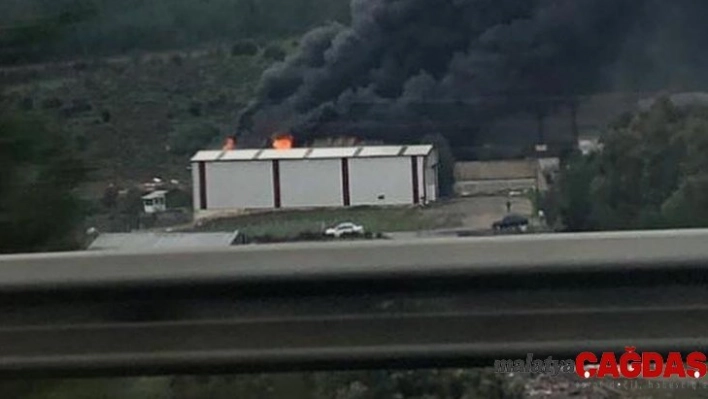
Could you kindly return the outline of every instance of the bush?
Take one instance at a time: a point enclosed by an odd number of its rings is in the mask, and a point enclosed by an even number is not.
[[[72,107],[73,107],[82,112],[87,112],[92,110],[93,108],[91,104],[89,99],[85,98],[77,98],[72,101]]]
[[[264,234],[266,235],[262,235],[255,237],[252,238],[252,242],[255,243],[272,243],[279,242],[276,237],[273,236],[269,234]]]
[[[81,203],[76,195],[76,188],[85,181],[87,169],[65,132],[55,129],[55,124],[37,114],[25,113],[16,114],[3,112],[0,118],[0,158],[5,173],[0,178],[2,193],[0,197],[0,209],[2,213],[0,220],[0,253],[17,252],[50,251],[76,248],[75,233],[84,215]]]
[[[82,61],[77,61],[72,66],[75,71],[84,71],[88,69],[88,65],[86,62]]]
[[[226,94],[222,93],[208,101],[206,106],[210,109],[218,109],[224,106],[228,103],[228,97]]]
[[[231,49],[231,54],[234,56],[253,56],[257,54],[259,49],[257,44],[250,40],[244,40],[235,43]]]
[[[438,153],[439,160],[438,173],[439,196],[442,198],[450,197],[454,195],[454,183],[455,185],[454,171],[455,159],[448,141],[442,134],[431,134],[425,136],[422,140],[422,144],[433,144]]]
[[[163,65],[164,63],[162,58],[158,57],[153,57],[149,59],[148,65],[149,65],[152,67],[158,67]]]
[[[271,44],[264,50],[263,57],[270,60],[278,61],[282,61],[286,58],[286,53],[284,49],[277,45]]]
[[[85,151],[88,149],[89,145],[89,140],[86,136],[85,134],[77,134],[75,138],[75,143],[77,150],[81,151]]]
[[[56,109],[62,107],[63,103],[59,98],[54,97],[50,98],[49,98],[42,101],[42,108],[47,109]]]
[[[102,197],[100,202],[105,208],[110,209],[116,208],[118,203],[119,191],[115,185],[111,184],[105,189]]]
[[[306,232],[301,232],[297,237],[297,241],[319,241],[323,239],[323,235],[321,233],[308,231]]]
[[[65,117],[70,118],[93,110],[93,106],[91,104],[88,99],[82,98],[78,98],[73,100],[71,105],[64,108],[62,111]]]
[[[224,50],[221,46],[217,46],[219,47],[214,48],[208,52],[210,56],[218,59],[223,58],[224,54]]]
[[[208,124],[200,124],[195,126],[185,126],[179,127],[170,133],[168,140],[169,145],[172,152],[179,155],[191,155],[206,146],[215,138],[219,135],[219,129],[212,125]]]
[[[32,98],[30,97],[26,97],[21,100],[19,104],[20,109],[24,111],[29,111],[33,110],[34,106],[34,102]]]
[[[190,104],[189,109],[189,113],[194,116],[197,117],[202,115],[202,105],[199,101],[194,101]]]
[[[177,66],[182,66],[183,64],[183,58],[178,54],[173,54],[170,59],[173,64]]]

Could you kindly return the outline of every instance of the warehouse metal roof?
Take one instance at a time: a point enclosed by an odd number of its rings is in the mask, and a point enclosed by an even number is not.
[[[210,150],[198,152],[191,160],[193,162],[226,161],[269,160],[319,159],[346,158],[386,157],[405,156],[428,156],[433,149],[432,145],[405,145],[403,146],[372,146],[305,148],[296,148],[284,150],[270,149],[241,149],[226,151]]]
[[[313,148],[311,153],[309,154],[308,158],[316,159],[333,158],[347,158],[354,157],[356,153],[360,147],[324,147],[322,148]]]
[[[157,190],[143,196],[142,199],[148,200],[149,199],[154,199],[166,196],[169,192],[165,190]]]
[[[262,150],[253,149],[253,150],[246,149],[242,150],[238,150],[224,151],[219,159],[224,160],[249,160],[255,158]]]
[[[203,151],[199,151],[191,160],[194,162],[203,161],[214,161],[218,159],[221,157],[224,151],[216,150],[207,150]]]
[[[384,157],[399,156],[404,152],[406,147],[402,146],[372,146],[370,147],[363,147],[357,156],[366,157]]]
[[[410,146],[406,147],[403,153],[404,156],[424,156],[429,155],[432,149],[432,145],[418,145],[416,146]]]
[[[133,233],[108,233],[99,235],[89,246],[88,250],[97,250],[130,251],[158,249],[179,249],[212,248],[227,247],[234,244],[239,233],[238,232],[228,233],[168,233],[146,232],[135,232]]]
[[[264,150],[258,155],[258,159],[268,160],[283,159],[301,159],[305,158],[307,154],[310,150],[309,148],[295,148],[291,149],[284,150],[272,149],[268,149]]]

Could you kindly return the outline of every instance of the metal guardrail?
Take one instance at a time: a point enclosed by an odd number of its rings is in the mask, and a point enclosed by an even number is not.
[[[363,367],[398,367],[491,365],[494,358],[525,358],[528,351],[543,356],[570,356],[585,350],[621,350],[628,345],[659,351],[708,350],[708,230],[540,235],[428,240],[265,245],[185,252],[116,253],[96,252],[0,256],[0,374],[5,375],[153,374],[158,373],[320,369]]]

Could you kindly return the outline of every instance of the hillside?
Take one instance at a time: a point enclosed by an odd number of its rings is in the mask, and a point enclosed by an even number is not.
[[[155,53],[132,57],[115,58],[27,67],[15,67],[2,70],[2,84],[6,88],[4,106],[25,109],[38,109],[51,115],[77,143],[89,164],[95,171],[93,178],[106,184],[110,181],[142,181],[157,176],[169,179],[186,179],[187,161],[193,150],[216,141],[233,130],[235,116],[252,96],[259,74],[274,61],[264,56],[262,51],[253,56],[243,55],[232,56],[226,48],[211,47],[193,51]],[[285,40],[281,46],[288,51],[291,45]]]
[[[182,0],[131,0],[120,4],[103,0],[60,0],[55,2],[0,0],[6,12],[0,18],[0,50],[0,78],[2,107],[40,110],[53,116],[75,142],[94,171],[90,179],[98,184],[90,190],[96,198],[111,181],[123,186],[152,179],[188,181],[187,159],[195,149],[218,145],[225,135],[235,133],[238,113],[254,98],[275,113],[261,111],[259,122],[263,134],[270,134],[273,126],[291,129],[305,138],[309,134],[333,135],[340,132],[395,142],[447,126],[455,148],[471,147],[466,153],[493,158],[507,153],[516,154],[515,147],[535,144],[539,128],[539,115],[544,115],[545,141],[559,143],[572,137],[573,124],[567,104],[555,104],[542,111],[515,104],[485,116],[478,106],[455,113],[445,93],[439,114],[431,111],[435,98],[423,88],[440,83],[453,49],[446,47],[445,34],[420,49],[415,40],[401,40],[400,52],[422,51],[401,66],[394,62],[397,52],[384,60],[361,62],[368,67],[345,79],[323,79],[343,87],[320,87],[302,92],[335,97],[340,92],[350,93],[338,99],[337,111],[332,114],[327,97],[307,99],[313,119],[311,125],[293,126],[292,119],[275,106],[280,102],[256,97],[256,87],[261,83],[270,95],[292,92],[291,83],[318,80],[290,78],[304,72],[298,61],[318,70],[318,53],[346,40],[331,40],[349,32],[341,26],[333,25],[300,39],[306,30],[331,20],[349,23],[349,0],[213,0],[198,2]],[[629,109],[643,96],[627,86],[608,84],[598,86],[597,91],[624,87],[627,92],[598,96],[577,93],[577,128],[579,135],[596,135],[608,122]],[[413,74],[420,70],[435,70],[436,64],[441,73],[420,77],[422,86],[408,85],[413,96],[400,101],[420,101],[425,107],[383,107],[400,93],[404,75],[393,72],[400,67]],[[395,12],[384,15],[401,25],[400,36],[413,38],[418,34],[409,30],[409,23],[419,27],[438,26],[438,19],[404,20],[398,21]],[[268,66],[294,50],[302,41],[307,48],[266,79],[260,75]],[[377,91],[346,91],[358,73],[362,79],[374,79]],[[593,93],[577,79],[562,84],[580,93]],[[343,60],[356,53],[352,49],[328,52],[341,55]],[[354,107],[347,112],[347,102],[366,105],[362,115]],[[413,65],[421,59],[437,60],[434,65]],[[395,124],[403,124],[397,135],[391,133]],[[400,37],[389,33],[383,36],[394,42]],[[458,28],[464,32],[468,25],[463,19]],[[377,53],[359,49],[362,56]],[[581,70],[570,75],[585,78]],[[448,14],[435,16],[443,22]],[[512,103],[518,98],[510,95],[507,101]],[[465,93],[475,93],[474,88],[467,88]],[[517,9],[521,18],[527,11]],[[420,10],[409,10],[415,16]]]
[[[234,132],[239,111],[253,98],[261,72],[276,60],[267,57],[262,46],[255,55],[234,55],[228,46],[211,46],[187,51],[148,52],[132,56],[118,56],[75,61],[0,68],[0,83],[5,89],[3,106],[21,109],[35,109],[52,115],[74,139],[94,172],[91,179],[97,182],[92,197],[99,196],[110,181],[124,185],[143,182],[156,177],[188,181],[188,160],[193,151],[206,146],[218,146],[226,135]],[[634,104],[639,96],[619,93],[590,97],[579,106],[578,115],[582,133],[591,133]],[[498,122],[489,132],[499,143],[521,131],[534,132],[536,119],[511,116]],[[567,111],[561,110],[548,118],[549,138],[568,136],[570,121]],[[284,39],[270,44],[291,53],[295,48],[297,39]]]
[[[135,51],[159,51],[190,48],[208,43],[230,44],[237,40],[252,39],[267,41],[300,34],[327,21],[337,21],[345,23],[349,20],[349,0],[206,0],[202,1],[182,0],[126,0],[118,2],[107,0],[0,0],[0,9],[4,10],[0,18],[0,64],[19,64],[51,60],[129,54]]]
[[[261,73],[274,62],[280,60],[297,46],[300,35],[315,26],[331,21],[347,22],[349,18],[349,0],[213,0],[197,2],[180,0],[132,0],[121,2],[102,0],[58,0],[50,2],[39,0],[0,0],[3,13],[0,17],[0,108],[5,109],[34,110],[51,117],[74,141],[93,172],[85,188],[89,198],[98,198],[110,182],[126,187],[154,178],[188,181],[187,160],[196,149],[220,143],[225,135],[234,132],[236,115],[253,98]]]

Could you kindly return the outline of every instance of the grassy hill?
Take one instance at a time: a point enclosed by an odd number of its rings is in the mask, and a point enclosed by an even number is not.
[[[165,181],[178,180],[184,189],[190,186],[188,159],[198,149],[220,145],[226,135],[234,132],[237,114],[252,99],[263,71],[295,49],[302,34],[314,26],[334,20],[347,23],[349,16],[349,0],[209,0],[197,2],[182,0],[128,0],[122,3],[103,0],[0,0],[3,13],[0,17],[0,109],[34,111],[46,116],[75,143],[91,172],[81,188],[86,225],[113,230],[134,226],[140,207],[140,185],[158,176]],[[109,207],[103,200],[111,184],[119,189],[119,201]]]
[[[274,61],[264,56],[262,48],[256,55],[231,55],[229,48],[213,46],[192,51],[149,53],[141,55],[0,69],[0,78],[5,89],[3,106],[24,109],[38,109],[51,115],[77,143],[89,164],[95,169],[93,179],[102,182],[139,182],[157,176],[167,179],[186,180],[188,159],[194,149],[220,142],[225,135],[233,131],[237,114],[252,96],[261,72]],[[285,40],[277,44],[288,52],[292,49],[291,41]]]
[[[7,109],[37,110],[52,117],[75,142],[94,171],[87,186],[95,198],[111,181],[125,187],[158,176],[164,179],[188,180],[187,161],[193,150],[221,142],[225,135],[233,132],[238,111],[252,98],[261,73],[271,64],[293,50],[300,35],[315,26],[331,21],[348,22],[350,0],[129,0],[118,2],[106,0],[0,0],[0,107]]]
[[[349,19],[349,0],[124,0],[119,2],[108,0],[0,0],[0,9],[4,10],[0,18],[0,64],[13,64],[82,57],[109,56],[129,53],[136,50],[149,51],[160,51],[201,46],[205,43],[231,43],[241,39],[274,40],[299,34],[330,19],[346,23]]]
[[[287,38],[261,45],[254,55],[233,55],[231,46],[211,45],[184,51],[146,52],[139,54],[0,68],[0,86],[5,88],[2,106],[23,109],[37,109],[52,116],[76,142],[94,172],[87,191],[97,198],[111,181],[123,186],[147,181],[157,176],[165,180],[189,181],[188,159],[195,150],[209,146],[219,146],[225,135],[233,133],[239,111],[252,99],[260,74],[275,60],[266,56],[266,48],[275,46],[287,52],[295,50],[297,39]],[[637,101],[636,94],[591,96],[579,109],[579,120],[583,133],[595,130]],[[512,116],[496,124],[493,129],[496,139],[535,129],[535,120],[524,120]],[[548,120],[549,137],[561,137],[569,131],[569,119],[562,109]]]

